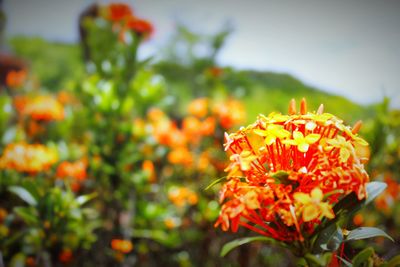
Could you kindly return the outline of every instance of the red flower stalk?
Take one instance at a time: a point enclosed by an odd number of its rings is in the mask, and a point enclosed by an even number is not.
[[[323,106],[315,113],[307,112],[307,106],[304,98],[300,106],[300,113],[296,113],[296,106],[293,99],[289,106],[289,115],[273,113],[267,116],[260,115],[255,123],[232,134],[225,134],[226,143],[223,145],[230,155],[230,165],[225,169],[228,173],[228,180],[223,186],[220,193],[221,212],[215,226],[221,225],[222,229],[226,231],[230,226],[233,232],[240,226],[248,228],[260,234],[284,241],[302,240],[305,232],[312,233],[323,217],[330,219],[335,218],[332,206],[349,193],[354,192],[360,200],[366,197],[365,184],[370,180],[362,164],[367,161],[368,142],[356,135],[361,125],[357,123],[353,129],[344,125],[342,121],[330,113],[323,113]]]

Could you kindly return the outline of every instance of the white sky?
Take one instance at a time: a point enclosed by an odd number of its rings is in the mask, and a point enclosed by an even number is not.
[[[224,0],[132,0],[127,2],[131,3],[137,15],[150,20],[155,24],[156,31],[151,41],[146,44],[144,53],[155,53],[174,31],[175,22],[180,21],[201,32],[216,32],[228,20],[233,23],[235,31],[230,37],[218,59],[221,65],[231,65],[235,67],[284,72],[292,74],[309,84],[333,93],[343,95],[359,103],[373,103],[381,100],[384,94],[392,99],[392,105],[400,108],[400,1],[394,0],[274,0],[250,0],[246,1]],[[86,0],[4,0],[4,8],[8,17],[7,31],[10,35],[19,34],[40,35],[52,40],[73,42],[77,40],[77,17],[82,8],[94,1]]]

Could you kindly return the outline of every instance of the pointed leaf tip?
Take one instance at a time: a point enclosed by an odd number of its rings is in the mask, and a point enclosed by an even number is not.
[[[345,241],[358,240],[364,239],[381,236],[387,238],[392,241],[394,242],[393,238],[388,235],[387,233],[382,230],[378,228],[372,227],[359,227],[349,232]]]

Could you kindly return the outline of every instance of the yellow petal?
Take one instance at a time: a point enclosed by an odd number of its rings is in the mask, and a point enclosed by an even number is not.
[[[347,160],[348,160],[350,156],[350,152],[349,150],[345,148],[341,148],[340,150],[340,154],[339,157],[341,162],[347,162]]]
[[[311,199],[309,195],[305,193],[301,192],[295,192],[293,196],[295,201],[296,201],[302,204],[306,204],[311,202]]]
[[[276,137],[274,135],[270,135],[265,138],[265,143],[266,145],[270,145],[274,143],[276,141]]]
[[[367,141],[366,142],[363,138],[357,137],[354,138],[354,139],[358,144],[363,146],[367,146],[369,145]]]
[[[327,203],[322,203],[318,206],[320,206],[321,211],[324,216],[330,219],[334,218],[335,216],[334,212],[333,211],[331,206]]]
[[[316,202],[320,202],[323,198],[323,193],[321,189],[319,188],[314,188],[311,192],[311,199]]]
[[[284,145],[285,144],[292,145],[297,145],[297,142],[295,140],[291,139],[287,140],[283,140]]]
[[[244,201],[247,208],[252,209],[256,209],[260,208],[260,204],[258,200],[258,196],[256,192],[252,191],[251,191],[247,193],[246,194],[244,197]]]
[[[303,139],[304,137],[304,135],[299,131],[295,131],[294,130],[293,135],[294,140]]]
[[[254,131],[253,132],[258,135],[261,136],[267,136],[268,134],[268,132],[264,130],[258,129],[254,129]]]
[[[308,151],[309,147],[309,144],[305,142],[298,144],[298,149],[299,151],[304,153]]]
[[[307,143],[312,144],[316,142],[320,139],[320,134],[310,134],[305,137]]]
[[[305,222],[307,222],[315,219],[319,217],[320,211],[318,207],[319,206],[313,205],[315,204],[311,204],[306,206],[305,205],[303,212],[302,217]]]

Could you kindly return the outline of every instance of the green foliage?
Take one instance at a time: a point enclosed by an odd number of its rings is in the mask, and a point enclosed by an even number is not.
[[[281,243],[275,240],[275,239],[262,236],[256,236],[254,237],[249,237],[237,239],[229,242],[224,245],[221,250],[220,255],[223,257],[229,253],[229,252],[238,247],[245,244],[252,242],[258,241],[265,242],[269,244],[277,244]],[[280,244],[283,246],[284,246],[284,244]]]
[[[57,91],[67,85],[72,81],[82,79],[84,72],[84,67],[79,46],[69,44],[48,42],[41,38],[24,37],[13,37],[9,42],[16,55],[27,61],[30,71],[44,87],[52,91]]]

